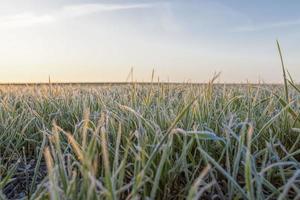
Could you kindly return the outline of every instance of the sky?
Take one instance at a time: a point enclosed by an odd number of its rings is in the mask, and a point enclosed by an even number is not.
[[[207,82],[216,73],[221,72],[219,82],[235,83],[254,82],[278,83],[282,82],[282,72],[276,44],[276,38],[280,42],[286,66],[296,81],[300,81],[300,0],[255,0],[251,1],[241,0],[175,0],[165,1],[153,0],[149,1],[141,0],[98,1],[92,0],[25,0],[0,0],[0,82],[47,82],[50,75],[52,81],[59,82],[98,82],[125,81],[133,68],[133,79],[137,81],[150,81],[153,69],[156,78],[162,81],[181,82]]]

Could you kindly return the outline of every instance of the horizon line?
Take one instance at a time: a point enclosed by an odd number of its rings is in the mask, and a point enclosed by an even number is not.
[[[148,81],[144,81],[146,82],[140,81],[115,81],[109,82],[111,81],[93,82],[94,81],[88,82],[90,81],[82,82],[75,82],[69,81],[71,82],[65,81],[67,82],[0,82],[0,86],[7,86],[11,85],[22,86],[31,85],[29,86],[38,85],[118,85],[137,84],[141,85],[158,84],[174,84],[178,85],[182,84],[201,85],[209,84],[209,82],[192,82],[166,81],[152,81],[154,82]],[[273,85],[284,85],[284,83],[282,82],[269,82],[259,81],[257,82],[215,82],[212,84],[223,85]],[[295,83],[296,85],[300,84],[300,83]]]

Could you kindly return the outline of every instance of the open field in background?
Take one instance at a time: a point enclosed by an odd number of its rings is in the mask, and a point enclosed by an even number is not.
[[[0,148],[1,152],[0,175],[1,198],[58,199],[194,199],[202,198],[210,199],[300,199],[300,91],[291,81],[286,95],[286,88],[282,85],[215,85],[211,83],[204,85],[180,84],[155,84],[143,85],[135,84],[87,87],[78,85],[6,86],[0,86]]]

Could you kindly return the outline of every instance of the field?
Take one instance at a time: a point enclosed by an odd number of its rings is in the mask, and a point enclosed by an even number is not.
[[[227,85],[213,84],[213,80],[207,84],[166,84],[162,83],[109,85],[42,85],[36,86],[8,85],[0,87],[0,148],[1,152],[0,175],[1,199],[200,199],[300,199],[300,193],[300,92],[297,86],[290,80],[285,79],[289,85]]]

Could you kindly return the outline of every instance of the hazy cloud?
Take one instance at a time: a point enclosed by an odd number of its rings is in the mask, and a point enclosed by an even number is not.
[[[9,16],[0,17],[0,27],[8,28],[11,27],[24,27],[31,26],[36,24],[47,23],[55,21],[55,17],[51,15],[36,15],[32,13],[28,12],[29,13],[25,13]]]
[[[121,10],[136,9],[147,8],[153,6],[150,4],[78,4],[80,5],[75,5],[65,6],[62,11],[61,15],[64,16],[72,16],[76,17],[78,16],[82,16],[94,13],[108,11],[116,11]]]
[[[153,6],[153,4],[139,3],[141,4],[102,4],[97,3],[93,4],[80,4],[63,6],[60,10],[56,11],[50,12],[46,14],[39,15],[32,12],[28,12],[7,16],[0,16],[0,28],[7,28],[26,27],[41,24],[49,23],[64,19],[84,16],[95,13],[102,12],[116,11],[134,9],[139,9],[148,8]]]

